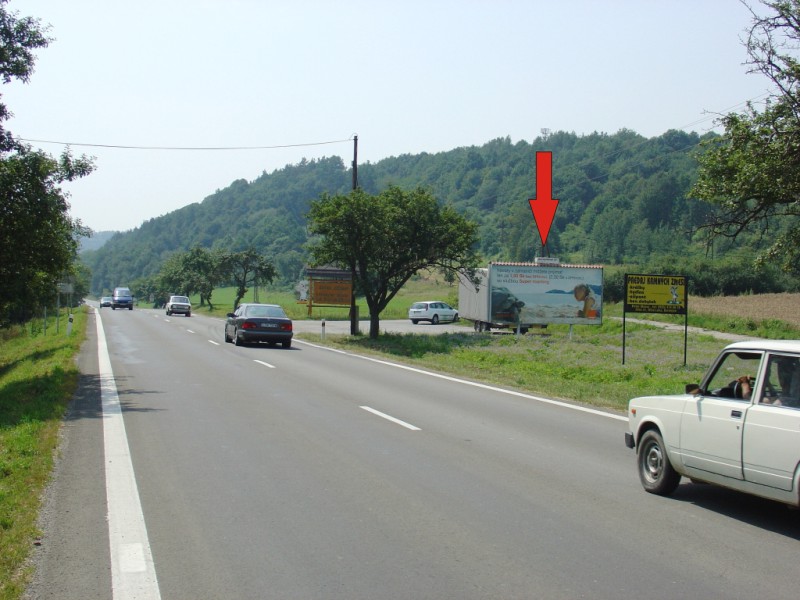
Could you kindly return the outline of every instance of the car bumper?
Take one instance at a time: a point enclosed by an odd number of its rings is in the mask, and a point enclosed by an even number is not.
[[[264,342],[271,343],[279,343],[291,341],[294,333],[261,331],[250,331],[240,330],[238,334],[240,339],[246,343]]]
[[[186,306],[171,306],[169,310],[171,313],[176,314],[186,314],[191,312],[191,308]]]

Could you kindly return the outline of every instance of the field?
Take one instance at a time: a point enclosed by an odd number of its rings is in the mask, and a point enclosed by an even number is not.
[[[781,293],[777,294],[750,295],[746,296],[703,298],[691,296],[689,300],[690,311],[700,314],[708,315],[730,320],[736,319],[757,321],[772,320],[781,321],[790,325],[795,328],[800,329],[800,294]]]

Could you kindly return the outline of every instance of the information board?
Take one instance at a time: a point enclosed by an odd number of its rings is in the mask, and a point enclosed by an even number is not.
[[[624,311],[636,313],[655,313],[683,315],[687,314],[687,278],[683,276],[673,276],[638,274],[625,274],[625,292]]]

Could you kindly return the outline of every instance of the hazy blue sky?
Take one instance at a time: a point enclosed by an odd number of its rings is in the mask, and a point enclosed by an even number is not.
[[[7,8],[51,25],[52,45],[39,52],[36,70],[29,84],[11,83],[0,90],[14,116],[6,125],[18,138],[72,143],[73,153],[96,156],[97,171],[68,187],[73,216],[97,231],[131,229],[150,219],[203,199],[237,179],[251,180],[305,158],[338,155],[351,164],[354,133],[359,137],[359,164],[408,153],[444,151],[508,136],[514,141],[535,139],[543,128],[586,134],[631,129],[650,138],[671,129],[704,132],[714,127],[714,114],[742,109],[747,100],[762,100],[769,88],[766,78],[748,73],[741,39],[752,17],[738,0],[336,0],[11,0]],[[149,147],[294,147],[251,150],[182,150],[85,147],[79,144]],[[62,150],[60,143],[32,143],[57,156]]]

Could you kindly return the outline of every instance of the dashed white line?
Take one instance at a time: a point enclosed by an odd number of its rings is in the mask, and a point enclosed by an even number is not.
[[[420,428],[401,420],[376,410],[370,407],[366,406],[359,406],[364,410],[390,421],[402,426],[413,431],[421,431]]]
[[[260,360],[254,360],[254,362],[255,362],[262,365],[272,369],[277,368],[273,365]]]
[[[210,343],[214,345],[220,345],[219,343],[213,340],[212,340],[208,339],[210,340],[206,340]]]

